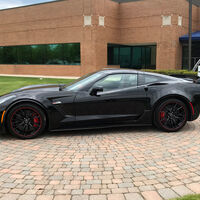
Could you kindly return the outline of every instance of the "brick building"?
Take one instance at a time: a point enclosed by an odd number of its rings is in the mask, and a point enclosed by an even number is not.
[[[143,68],[158,69],[176,69],[187,68],[187,41],[180,41],[180,37],[188,33],[188,0],[129,0],[129,3],[125,0],[120,3],[110,0],[65,0],[59,1],[3,10],[0,11],[0,74],[50,75],[67,76],[80,76],[87,73],[98,70],[107,66],[112,67],[132,68],[137,69]],[[193,5],[193,32],[200,30],[200,8]],[[193,65],[200,56],[199,45],[198,40],[194,42],[196,49],[193,53]]]

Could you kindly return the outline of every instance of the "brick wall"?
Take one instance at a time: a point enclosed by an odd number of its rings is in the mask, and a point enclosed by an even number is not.
[[[141,1],[129,3],[125,3],[120,5],[121,34],[121,42],[124,43],[142,44],[155,43],[157,44],[157,69],[181,69],[181,64],[182,50],[181,45],[179,42],[179,37],[188,33],[188,2],[185,0],[169,0],[165,1],[161,0],[147,0],[145,1]],[[193,6],[193,31],[200,29],[199,25],[199,8]],[[168,26],[162,26],[162,16],[170,16],[171,14],[172,20],[172,25]],[[183,20],[182,22],[182,26],[178,26],[178,16],[182,16]]]
[[[107,66],[107,43],[128,44],[157,44],[157,69],[181,69],[181,46],[178,38],[188,32],[188,2],[185,0],[149,0],[119,4],[110,0],[67,0],[65,1],[56,2],[5,10],[0,11],[0,46],[11,45],[39,44],[66,43],[70,43],[77,42],[81,43],[81,66],[36,66],[12,65],[0,66],[0,73],[14,73],[50,75],[69,75],[80,76],[87,73],[98,70]],[[193,9],[193,31],[200,30],[200,9],[194,6]],[[172,25],[168,26],[162,26],[162,16],[172,16]],[[84,15],[92,16],[92,26],[84,26]],[[105,26],[99,26],[99,16],[105,16]],[[182,26],[178,26],[178,16],[182,16],[183,19]]]

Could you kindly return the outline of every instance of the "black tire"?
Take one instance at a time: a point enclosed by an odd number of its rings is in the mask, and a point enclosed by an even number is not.
[[[30,103],[26,103],[22,104],[19,104],[13,107],[9,112],[6,118],[6,125],[9,132],[14,136],[23,139],[31,139],[36,137],[39,135],[44,132],[46,125],[46,117],[43,111],[40,107]]]
[[[159,104],[155,110],[154,115],[154,122],[153,122],[156,126],[158,128],[164,131],[169,132],[175,132],[183,128],[187,122],[188,110],[185,104],[181,101],[177,99],[169,99],[165,101],[163,101],[160,105]]]

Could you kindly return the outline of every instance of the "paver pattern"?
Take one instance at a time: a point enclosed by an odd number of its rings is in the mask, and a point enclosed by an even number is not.
[[[194,193],[200,193],[200,119],[193,122],[188,123],[184,129],[176,133],[165,133],[151,127],[145,127],[119,128],[83,131],[78,131],[62,133],[47,133],[40,137],[33,140],[20,140],[4,135],[0,135],[0,200],[145,200],[155,200],[168,199]]]

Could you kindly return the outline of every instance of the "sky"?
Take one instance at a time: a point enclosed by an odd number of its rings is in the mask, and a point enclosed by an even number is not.
[[[53,1],[55,0],[0,0],[0,9],[4,9],[9,8],[18,7],[28,5],[40,3]]]

